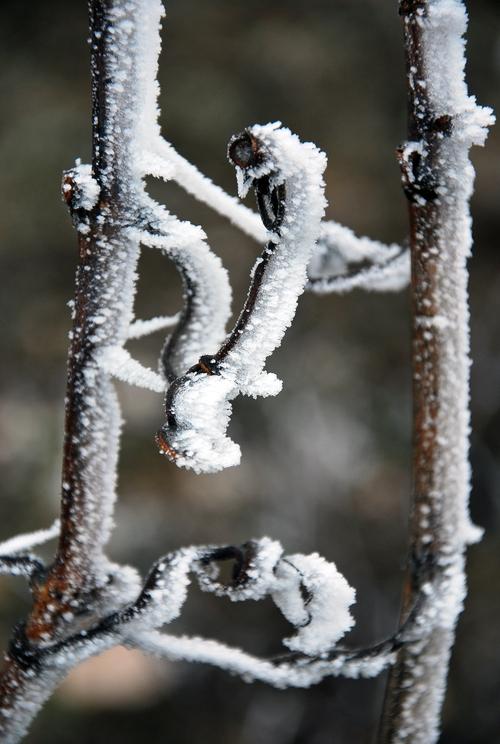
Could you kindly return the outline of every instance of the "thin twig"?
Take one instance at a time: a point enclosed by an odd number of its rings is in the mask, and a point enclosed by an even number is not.
[[[171,144],[157,135],[150,144],[151,152],[145,154],[145,160],[150,166],[151,174],[169,180],[174,180],[191,195],[229,220],[244,233],[260,243],[264,242],[267,236],[258,214],[239,202],[214,183],[195,166],[178,153]],[[323,293],[332,292],[345,292],[357,286],[366,287],[369,277],[365,276],[356,283],[341,282],[336,272],[329,282],[330,274],[329,270],[322,272],[324,283],[320,286],[315,279],[319,280],[317,273],[318,258],[328,257],[328,263],[337,263],[341,275],[349,263],[365,260],[376,267],[381,265],[393,255],[401,251],[400,246],[384,244],[366,237],[359,237],[350,229],[334,221],[322,221],[317,248],[308,269],[311,280],[306,285],[306,290]],[[399,290],[408,284],[409,270],[401,269],[397,282],[393,281],[389,289]],[[388,287],[387,282],[379,282],[373,281],[367,286],[376,291],[386,291]]]

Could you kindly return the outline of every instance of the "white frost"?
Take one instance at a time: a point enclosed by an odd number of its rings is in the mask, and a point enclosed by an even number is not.
[[[93,178],[91,165],[83,164],[78,160],[76,166],[71,172],[75,186],[74,203],[75,208],[90,210],[96,205],[99,197],[100,189],[98,182]],[[63,192],[71,188],[70,184],[63,184]]]
[[[409,261],[398,263],[399,274],[393,273],[391,282],[377,281],[376,277],[364,272],[362,277],[355,282],[341,276],[346,271],[348,264],[368,260],[378,268],[402,251],[400,246],[384,244],[366,237],[357,237],[352,230],[333,221],[321,222],[318,245],[313,252],[307,273],[313,281],[307,283],[306,288],[318,293],[345,292],[355,288],[365,288],[377,291],[397,291],[405,287],[409,280]],[[258,215],[221,189],[184,158],[167,142],[154,133],[141,161],[142,166],[147,173],[168,180],[174,180],[189,193],[225,217],[246,234],[260,242],[266,240],[266,231]],[[321,285],[315,281],[319,276],[324,279]],[[336,281],[327,281],[330,276]]]
[[[161,330],[173,327],[179,322],[179,314],[172,316],[160,316],[145,320],[135,320],[129,326],[127,338],[130,339],[136,339],[141,338]]]
[[[424,225],[422,216],[415,235],[418,249],[429,263],[434,287],[428,315],[416,317],[416,327],[424,329],[422,349],[434,347],[437,363],[424,357],[423,363],[432,364],[433,388],[438,391],[435,420],[422,421],[423,436],[434,442],[431,469],[432,485],[428,503],[418,504],[414,519],[420,519],[421,542],[434,543],[436,566],[434,581],[423,589],[426,599],[417,619],[423,636],[405,648],[402,687],[406,692],[393,743],[433,744],[438,739],[440,712],[445,690],[447,670],[457,622],[466,595],[465,547],[478,538],[478,530],[471,523],[468,509],[470,474],[468,457],[470,425],[469,400],[469,317],[467,287],[467,262],[472,243],[469,201],[473,191],[474,171],[468,155],[472,144],[484,144],[488,126],[494,122],[491,110],[477,106],[474,97],[469,96],[465,79],[465,42],[463,38],[467,25],[467,14],[461,0],[428,0],[426,13],[405,17],[405,24],[413,24],[421,33],[423,80],[416,78],[417,69],[410,69],[410,86],[414,93],[417,114],[445,117],[450,130],[436,134],[433,177],[437,185],[437,224]],[[410,142],[401,154],[408,173],[412,172],[409,161],[412,152],[417,151],[423,159],[427,156],[427,142]],[[425,198],[417,194],[416,205],[426,206]],[[407,35],[411,35],[414,29],[406,28]]]
[[[273,599],[286,618],[298,628],[296,635],[284,640],[285,645],[292,650],[315,656],[330,650],[334,645],[355,623],[349,609],[355,600],[355,591],[333,565],[316,553],[311,555],[294,554],[281,561],[276,571],[277,587],[272,594]],[[308,598],[303,597],[302,590]]]
[[[348,609],[354,601],[355,592],[334,565],[317,554],[307,555],[284,555],[280,542],[265,537],[248,545],[246,549],[252,551],[245,566],[245,578],[232,585],[220,584],[217,561],[212,560],[207,563],[204,559],[217,549],[209,546],[183,548],[164,557],[156,565],[136,609],[123,612],[119,631],[132,641],[136,636],[147,637],[143,632],[148,628],[158,628],[179,616],[187,597],[191,573],[195,575],[202,590],[235,601],[258,601],[270,596],[290,623],[296,627],[296,634],[282,642],[290,649],[314,657],[326,654],[334,648],[335,644],[355,623]],[[326,674],[334,674],[340,662],[337,658],[317,667],[310,665],[301,677],[310,684]],[[219,665],[224,666],[224,646],[216,644],[221,656]],[[203,647],[215,649],[211,642],[198,639]],[[351,664],[351,675],[356,676],[356,664]],[[379,658],[374,661],[378,669],[381,662]],[[348,657],[347,651],[340,659]],[[250,661],[252,657],[244,655],[246,659]],[[318,669],[322,670],[318,678]]]
[[[101,368],[109,374],[126,383],[160,393],[164,393],[166,388],[166,383],[162,376],[133,359],[127,350],[120,346],[104,347],[100,352],[98,358],[98,362]]]
[[[188,467],[197,472],[212,472],[236,465],[240,462],[241,452],[239,446],[226,437],[226,431],[229,424],[231,412],[230,401],[237,395],[237,387],[233,379],[224,376],[188,375],[182,385],[177,391],[172,409],[178,424],[168,442],[177,451],[176,464],[182,467]]]
[[[59,535],[60,525],[59,518],[48,528],[39,530],[29,533],[21,534],[7,540],[0,544],[0,555],[6,556],[29,550],[34,547],[45,543]]]
[[[219,257],[211,251],[205,240],[205,234],[200,228],[179,220],[171,215],[162,206],[149,202],[148,206],[151,219],[151,229],[145,230],[131,228],[131,234],[144,245],[162,250],[176,265],[183,280],[185,301],[189,303],[189,315],[188,320],[169,353],[169,363],[173,376],[180,376],[196,363],[202,354],[215,352],[224,338],[231,307],[231,290],[227,273]]]
[[[294,688],[307,688],[319,683],[325,678],[331,676],[342,676],[352,678],[371,678],[376,676],[393,663],[395,654],[390,653],[382,654],[370,659],[351,659],[348,654],[329,660],[316,659],[293,664],[288,662],[274,663],[254,656],[238,648],[231,647],[217,641],[198,637],[178,637],[153,630],[151,631],[140,631],[125,639],[131,647],[139,648],[148,653],[171,660],[210,664],[243,678],[245,682],[261,681],[279,689]]]
[[[274,245],[265,249],[267,263],[248,323],[242,328],[236,341],[221,361],[218,373],[209,378],[196,372],[189,373],[176,389],[171,406],[177,425],[165,424],[162,435],[176,454],[177,465],[190,467],[198,472],[214,472],[239,462],[239,448],[225,435],[230,415],[230,402],[240,393],[254,396],[276,394],[280,388],[279,381],[264,372],[265,362],[281,341],[295,314],[298,298],[305,288],[307,265],[313,252],[325,206],[323,174],[327,158],[311,143],[301,143],[297,136],[276,124],[254,126],[249,131],[260,142],[265,154],[263,163],[245,173],[248,185],[253,179],[269,175],[272,187],[282,184],[286,185],[285,216],[277,234],[268,234]],[[264,259],[258,258],[256,267]]]

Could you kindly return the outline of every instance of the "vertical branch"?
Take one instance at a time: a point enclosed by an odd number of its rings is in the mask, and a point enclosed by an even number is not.
[[[43,670],[43,685],[40,681],[40,669],[34,674],[31,666],[25,668],[18,660],[8,655],[6,666],[0,679],[0,699],[2,703],[2,714],[0,718],[0,737],[3,744],[15,744],[22,738],[35,715],[50,697],[58,684],[64,677],[67,670],[62,668],[58,669]]]
[[[137,23],[133,22],[142,5],[140,0],[124,5],[114,0],[90,0],[90,19],[92,87],[92,168],[80,165],[64,175],[63,192],[78,232],[79,253],[68,367],[62,484],[61,533],[56,559],[47,579],[36,596],[35,608],[27,628],[28,638],[37,640],[52,632],[54,623],[63,613],[88,610],[90,594],[106,583],[107,563],[102,553],[110,533],[115,496],[115,478],[121,421],[118,403],[109,375],[99,367],[99,351],[110,345],[123,343],[130,323],[139,246],[126,232],[136,207],[137,181],[133,172],[132,146],[136,130],[137,104],[135,93],[140,67],[138,60]]]
[[[406,742],[429,744],[437,740],[449,660],[457,622],[466,592],[464,568],[466,545],[479,537],[468,516],[469,476],[469,324],[466,263],[471,244],[469,206],[474,174],[468,155],[471,144],[483,144],[492,113],[476,106],[464,83],[466,13],[461,0],[403,0],[399,6],[404,25],[409,101],[409,140],[399,151],[403,185],[409,204],[412,273],[413,466],[409,559],[402,604],[402,623],[420,591],[426,596],[418,623],[423,634],[420,640],[402,646],[390,677],[380,741],[385,743]]]
[[[92,166],[78,165],[64,176],[63,193],[78,233],[79,254],[68,365],[62,485],[61,528],[56,558],[51,568],[32,582],[34,605],[28,619],[15,632],[0,679],[0,736],[3,742],[18,741],[37,712],[63,676],[78,659],[70,657],[53,666],[41,660],[40,651],[91,623],[97,612],[113,604],[113,586],[108,589],[110,566],[103,552],[111,530],[120,428],[120,413],[116,396],[107,373],[100,368],[99,355],[107,346],[124,344],[131,318],[139,243],[128,231],[136,216],[142,185],[133,156],[133,146],[140,134],[141,118],[150,89],[139,95],[145,67],[158,50],[151,44],[147,50],[142,37],[154,23],[157,29],[162,10],[160,0],[89,0],[92,74]]]

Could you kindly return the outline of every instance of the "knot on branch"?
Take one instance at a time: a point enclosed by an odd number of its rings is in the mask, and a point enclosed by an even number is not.
[[[92,169],[90,165],[77,163],[75,167],[69,170],[63,172],[62,189],[62,196],[69,208],[71,213],[81,210],[85,212],[91,211],[97,204],[100,196],[100,188],[99,184],[92,174]]]
[[[436,180],[433,171],[428,162],[428,155],[425,146],[422,142],[410,142],[396,150],[397,158],[401,169],[403,190],[408,200],[411,202],[422,206],[427,203],[434,202],[438,199],[438,191],[439,185]]]
[[[254,188],[260,215],[265,228],[271,231],[277,231],[282,223],[285,215],[286,185],[279,177],[279,163],[275,163],[275,159],[263,139],[257,137],[249,128],[231,138],[228,147],[228,159],[236,169],[238,184],[239,197],[245,196],[250,187]]]
[[[254,168],[261,164],[264,158],[261,142],[247,129],[231,138],[228,147],[227,155],[231,164],[242,169]]]
[[[216,375],[220,373],[220,365],[218,360],[214,357],[210,355],[204,355],[200,357],[199,362],[189,371],[202,373],[210,375]]]

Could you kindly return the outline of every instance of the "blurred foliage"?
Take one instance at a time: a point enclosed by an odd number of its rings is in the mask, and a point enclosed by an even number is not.
[[[409,478],[410,380],[407,294],[383,295],[357,293],[338,297],[303,296],[295,324],[268,366],[284,379],[284,391],[277,399],[237,401],[231,430],[244,451],[242,466],[215,476],[198,476],[177,470],[157,455],[152,436],[162,418],[162,402],[153,394],[120,387],[126,421],[120,471],[120,496],[112,555],[145,569],[158,554],[192,542],[239,542],[265,533],[282,540],[289,551],[318,551],[335,562],[358,591],[356,643],[391,634],[396,622],[405,551]],[[396,0],[289,0],[285,3],[187,0],[168,3],[160,75],[164,132],[178,149],[233,194],[235,177],[224,156],[228,138],[248,124],[278,119],[328,152],[328,216],[371,236],[387,240],[404,240],[407,214],[393,149],[405,138],[404,62]],[[90,147],[86,2],[3,0],[0,34],[0,163],[1,344],[0,443],[2,536],[48,524],[57,512],[67,336],[77,242],[59,195],[60,173],[78,156],[88,161]],[[137,696],[137,704],[92,692],[92,675],[84,677],[89,695],[76,694],[68,682],[36,721],[28,742],[59,744],[148,741],[301,744],[370,742],[379,717],[384,681],[329,680],[309,691],[276,691],[259,684],[250,686],[210,668],[162,662],[163,673],[152,667],[155,694]],[[498,592],[500,460],[500,321],[498,236],[500,232],[500,135],[494,128],[485,149],[472,153],[478,174],[473,206],[475,246],[471,264],[473,463],[472,516],[487,529],[483,542],[470,550],[467,610],[460,623],[444,716],[443,744],[492,744],[500,739],[500,601]],[[271,605],[232,606],[194,592],[174,630],[207,634],[264,653],[277,653],[285,625]],[[212,246],[230,270],[238,309],[258,247],[175,186],[152,183],[151,190],[175,213],[205,227]],[[500,11],[497,0],[475,0],[471,5],[469,83],[480,102],[500,108]],[[180,282],[162,257],[148,252],[142,259],[136,312],[142,317],[178,309]],[[28,593],[15,580],[1,580],[0,639],[6,643],[11,625],[27,610]],[[154,365],[162,339],[134,343],[133,351]],[[109,656],[109,675],[130,675],[134,685],[134,666]]]

